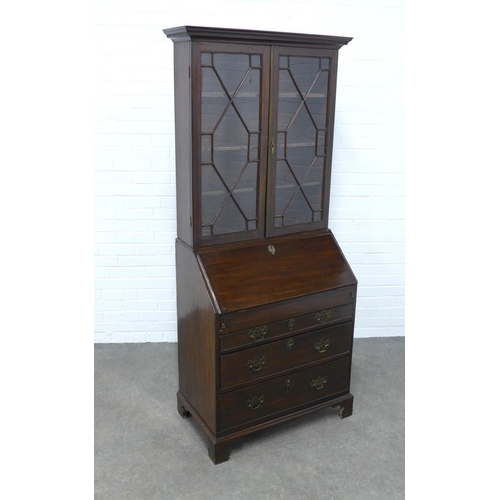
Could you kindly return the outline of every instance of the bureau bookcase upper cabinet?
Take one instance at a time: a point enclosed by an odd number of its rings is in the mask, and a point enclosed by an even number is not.
[[[288,45],[272,43],[272,34],[259,44],[247,43],[239,37],[234,40],[226,29],[220,42],[222,30],[183,27],[164,31],[177,44],[175,53],[176,139],[177,159],[181,158],[180,175],[190,179],[181,179],[184,190],[178,198],[178,233],[180,238],[195,247],[261,238],[327,227],[338,49],[351,38],[314,36],[302,41],[300,34]],[[179,119],[179,110],[184,116]]]

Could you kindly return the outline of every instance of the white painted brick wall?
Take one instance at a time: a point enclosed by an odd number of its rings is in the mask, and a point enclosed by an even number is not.
[[[330,224],[359,281],[358,304],[355,337],[404,335],[404,62],[404,0],[214,0],[209,2],[161,0],[101,0],[95,4],[95,288],[95,342],[176,342],[175,264],[174,245],[176,228],[173,75],[173,43],[163,35],[162,28],[189,24],[194,25],[315,33],[355,37],[351,43],[340,50]]]

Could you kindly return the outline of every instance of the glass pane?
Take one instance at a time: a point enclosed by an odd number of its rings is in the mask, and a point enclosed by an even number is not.
[[[314,210],[322,210],[322,193],[324,170],[324,157],[317,157],[309,170],[302,183],[302,189],[308,201]]]
[[[203,206],[202,215],[202,225],[212,225],[220,208],[227,197],[227,190],[212,165],[202,165],[202,184],[203,188],[202,201]]]
[[[281,159],[285,157],[285,147],[286,133],[284,132],[281,132],[277,133],[276,147],[277,153],[276,151],[277,157],[277,158]]]
[[[327,97],[328,79],[328,71],[321,71],[316,80],[306,100],[307,107],[317,128],[326,128]]]
[[[248,135],[245,128],[234,109],[230,107],[225,114],[222,119],[219,126],[215,131],[214,136],[214,151],[213,153],[215,166],[229,187],[233,186],[246,162],[248,157]]]
[[[285,64],[285,57],[280,58],[277,132],[278,158],[276,169],[275,227],[284,227],[313,222],[322,221],[323,203],[323,189],[325,169],[326,133],[326,118],[328,99],[329,59],[325,58],[288,56],[287,60],[288,68]]]
[[[320,71],[320,59],[311,57],[290,57],[290,62],[289,69],[303,97],[305,96],[312,87]]]
[[[233,191],[233,198],[241,209],[247,219],[256,219],[257,217],[256,209],[257,205],[257,200],[255,186],[257,182],[258,169],[258,165],[255,161],[247,164]]]
[[[211,133],[230,101],[212,67],[202,67],[202,91],[201,114],[201,123],[202,133]]]
[[[201,158],[202,164],[208,163],[212,163],[213,159],[212,158],[212,135],[202,135],[202,147]]]
[[[209,57],[202,53],[202,88],[201,93],[202,163],[211,163],[202,167],[201,187],[202,235],[207,237],[243,231],[252,231],[258,228],[257,197],[259,160],[260,118],[261,54],[252,54],[215,53]]]
[[[259,158],[259,134],[250,134],[249,139],[249,154],[248,159],[251,160],[258,160]]]
[[[232,96],[236,91],[238,87],[244,78],[246,73],[250,70],[250,55],[245,54],[217,53],[213,55],[214,67],[228,93]]]
[[[248,132],[259,132],[259,113],[260,73],[261,69],[251,69],[237,93],[235,97],[233,106],[237,111]]]
[[[286,161],[277,161],[276,166],[276,181],[275,204],[275,216],[278,217],[283,215],[292,199],[293,196],[297,189],[298,185],[293,175],[289,166]]]
[[[229,233],[246,231],[246,220],[237,206],[233,199],[229,197],[221,212],[217,218],[213,226],[213,231],[214,235],[226,234]]]
[[[201,62],[202,66],[212,66],[213,62],[212,61],[212,54],[210,53],[202,53],[201,56]]]
[[[299,190],[293,200],[289,208],[286,213],[284,221],[284,226],[289,226],[303,223],[312,222],[312,211],[307,199],[304,195],[302,191]]]
[[[260,68],[261,66],[261,56],[259,55],[252,55],[251,58],[251,66],[255,68]]]

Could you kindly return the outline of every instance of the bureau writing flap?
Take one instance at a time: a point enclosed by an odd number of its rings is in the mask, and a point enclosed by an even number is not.
[[[213,298],[219,306],[221,312],[231,312],[351,285],[358,283],[330,230],[306,235],[271,238],[256,243],[236,244],[204,248],[197,251],[197,256]]]

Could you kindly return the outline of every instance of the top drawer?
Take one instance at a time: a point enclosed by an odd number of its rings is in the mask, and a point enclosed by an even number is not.
[[[263,343],[267,341],[298,333],[314,328],[336,324],[352,320],[354,316],[354,303],[350,303],[339,307],[324,309],[305,315],[292,317],[281,321],[255,327],[225,335],[221,335],[220,340],[220,349],[222,353],[237,348]]]
[[[225,334],[253,328],[271,323],[290,320],[292,318],[322,311],[348,304],[354,304],[356,296],[356,285],[352,285],[319,293],[312,294],[284,301],[271,303],[266,305],[242,310],[221,315],[220,317],[219,330],[221,334],[221,346],[223,337]]]

